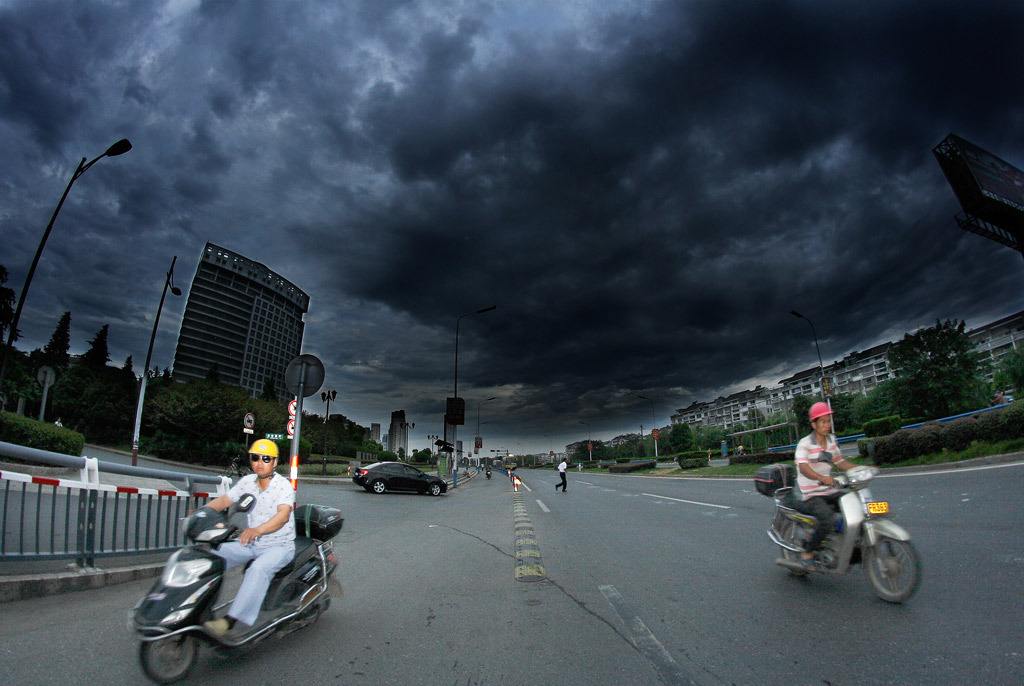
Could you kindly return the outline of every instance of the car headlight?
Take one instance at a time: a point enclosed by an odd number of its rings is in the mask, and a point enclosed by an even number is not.
[[[163,572],[161,580],[164,585],[172,587],[184,587],[195,583],[201,576],[212,568],[213,564],[212,560],[206,559],[178,560],[181,551],[177,551],[170,559]]]

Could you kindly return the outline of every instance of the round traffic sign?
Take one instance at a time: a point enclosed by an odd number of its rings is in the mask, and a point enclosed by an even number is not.
[[[294,436],[295,424],[295,419],[293,418],[288,420],[286,427],[286,433],[288,438],[292,438]]]
[[[314,395],[321,389],[325,376],[325,370],[322,362],[312,354],[302,354],[292,359],[287,366],[285,373],[285,385],[290,394],[298,395],[300,382],[302,386],[302,397],[308,397]]]
[[[298,400],[294,399],[289,402],[288,407],[288,413],[290,417],[295,417],[297,413],[297,401]]]
[[[250,412],[251,413],[246,413],[243,419],[243,424],[244,428],[250,429],[254,428],[256,419],[254,414]]]
[[[45,387],[51,386],[55,380],[55,372],[50,366],[41,366],[37,372],[37,380],[39,384]]]

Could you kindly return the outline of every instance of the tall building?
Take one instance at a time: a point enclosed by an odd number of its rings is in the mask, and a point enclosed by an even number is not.
[[[174,375],[177,380],[205,379],[215,367],[221,382],[243,388],[254,398],[263,392],[266,381],[272,382],[278,399],[287,399],[283,374],[289,361],[300,353],[304,328],[303,316],[308,310],[309,296],[292,283],[263,265],[217,245],[206,243],[190,289],[178,339],[174,362]]]
[[[396,410],[391,413],[391,421],[388,432],[387,439],[387,450],[403,456],[408,456],[408,429],[410,426],[406,421],[405,410]]]
[[[381,439],[380,431],[381,427],[379,423],[372,423],[370,430],[370,440],[380,443]]]

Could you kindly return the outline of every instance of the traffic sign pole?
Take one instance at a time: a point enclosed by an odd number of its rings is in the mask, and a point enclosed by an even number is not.
[[[296,395],[296,402],[295,429],[292,438],[291,449],[290,472],[290,479],[294,490],[297,491],[298,466],[299,456],[299,445],[301,428],[302,410],[305,386],[307,363],[303,360],[301,363],[301,368],[298,381],[298,391]]]

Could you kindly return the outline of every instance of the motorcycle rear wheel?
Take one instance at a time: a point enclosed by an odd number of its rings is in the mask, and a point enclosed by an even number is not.
[[[147,641],[140,643],[139,657],[143,671],[149,678],[158,683],[167,684],[179,681],[185,678],[193,666],[197,658],[198,650],[197,640],[191,635],[182,635],[177,637],[155,641]]]
[[[883,537],[876,546],[864,550],[864,567],[870,583],[874,591],[882,600],[892,603],[901,603],[910,598],[918,589],[921,579],[921,563],[917,551],[910,542]]]
[[[781,548],[783,558],[789,561],[799,562],[801,557],[799,553],[783,548]],[[808,572],[804,570],[798,571],[794,569],[788,569],[790,575],[797,577],[802,577],[807,576]]]

